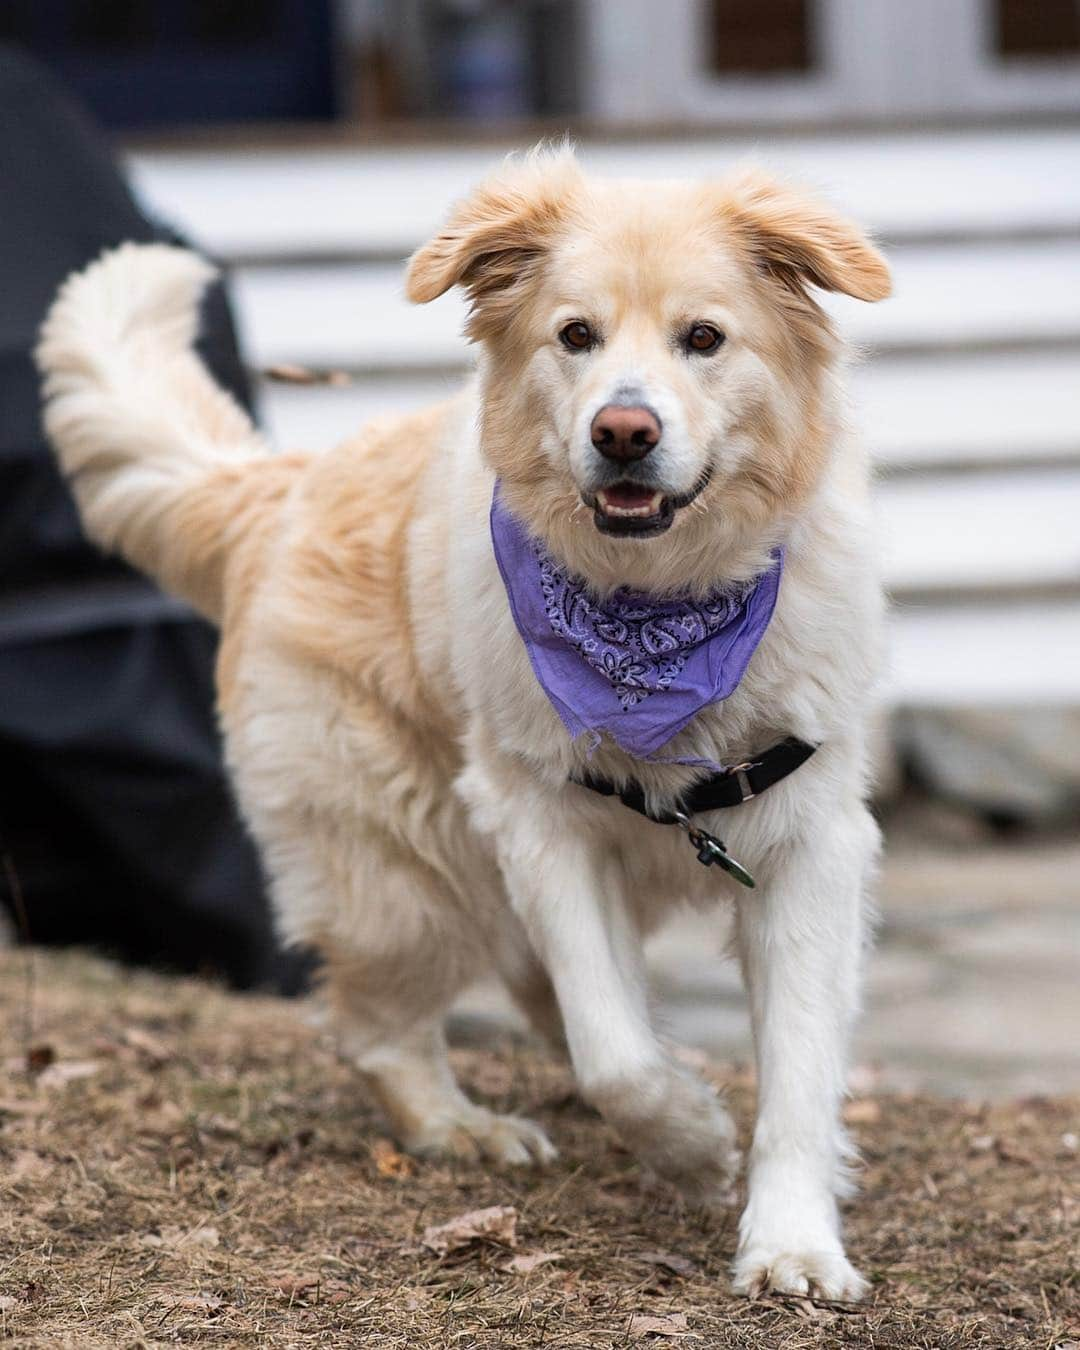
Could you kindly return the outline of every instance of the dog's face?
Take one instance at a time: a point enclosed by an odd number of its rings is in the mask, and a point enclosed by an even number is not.
[[[811,200],[755,173],[718,185],[591,182],[583,177],[568,152],[535,156],[492,181],[459,206],[445,230],[413,257],[407,282],[410,299],[429,300],[459,282],[472,298],[469,332],[486,348],[483,447],[507,492],[547,534],[581,502],[590,509],[594,530],[605,536],[644,541],[712,519],[729,527],[758,525],[804,498],[821,472],[827,452],[821,400],[836,346],[830,325],[806,289],[812,284],[870,300],[889,294],[889,274],[881,257],[857,230]]]

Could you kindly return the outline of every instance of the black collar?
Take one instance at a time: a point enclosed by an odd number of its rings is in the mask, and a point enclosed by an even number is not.
[[[624,805],[658,823],[677,824],[680,816],[689,817],[703,812],[737,806],[758,796],[791,774],[813,755],[818,747],[790,736],[761,753],[751,761],[728,768],[696,783],[674,803],[668,812],[651,811],[646,807],[645,794],[639,783],[631,782],[621,791],[609,780],[590,775],[571,780],[602,795],[618,797]]]

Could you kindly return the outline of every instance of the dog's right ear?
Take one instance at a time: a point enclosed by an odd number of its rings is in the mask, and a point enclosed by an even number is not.
[[[511,164],[454,207],[443,230],[413,254],[406,273],[406,295],[414,304],[430,302],[458,283],[467,288],[472,305],[471,336],[478,336],[476,319],[494,304],[505,311],[512,307],[512,294],[532,275],[567,218],[581,188],[582,177],[571,149],[567,145],[555,150],[537,149],[523,160]]]
[[[725,183],[724,216],[746,241],[759,266],[790,284],[808,284],[870,302],[886,299],[893,289],[888,264],[859,227],[809,195],[754,169],[746,169]]]

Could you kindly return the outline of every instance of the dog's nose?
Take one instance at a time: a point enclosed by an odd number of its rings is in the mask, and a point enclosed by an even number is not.
[[[624,462],[640,460],[649,454],[660,441],[661,425],[655,414],[646,407],[609,404],[600,409],[591,423],[591,442],[600,454],[609,459]]]

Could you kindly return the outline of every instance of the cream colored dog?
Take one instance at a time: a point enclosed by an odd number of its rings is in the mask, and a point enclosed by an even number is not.
[[[732,1122],[711,1090],[673,1058],[650,1018],[641,942],[679,903],[733,903],[756,1045],[759,1103],[734,1272],[736,1287],[858,1297],[865,1283],[843,1254],[835,1195],[843,1189],[845,1142],[838,1116],[878,834],[866,808],[865,720],[877,660],[882,603],[873,565],[864,456],[845,432],[837,338],[809,287],[877,301],[891,289],[886,264],[857,229],[800,193],[753,172],[716,184],[593,182],[563,150],[511,164],[464,201],[408,265],[408,297],[424,303],[461,284],[472,302],[468,330],[480,349],[478,379],[440,407],[372,424],[331,453],[275,455],[191,352],[200,294],[213,272],[199,257],[173,247],[124,245],[67,282],[46,322],[37,359],[46,377],[47,426],[93,539],[127,557],[222,626],[219,704],[236,791],[266,860],[282,935],[320,949],[345,1044],[406,1147],[424,1153],[471,1151],[503,1163],[544,1162],[554,1149],[535,1123],[494,1114],[463,1096],[447,1064],[442,1021],[455,994],[492,965],[541,1028],[566,1039],[581,1088],[643,1160],[697,1198],[721,1204],[737,1163]],[[593,592],[703,593],[756,576],[781,544],[787,560],[774,616],[735,693],[701,712],[656,762],[570,738],[534,676],[494,560],[488,517],[496,475],[508,510]],[[641,784],[652,802],[670,801],[702,773],[678,758],[736,764],[787,735],[821,746],[808,763],[762,796],[709,821],[759,877],[752,893],[697,862],[684,837],[570,781],[586,772]],[[611,406],[649,411],[650,491],[615,485],[594,433],[597,415]]]

